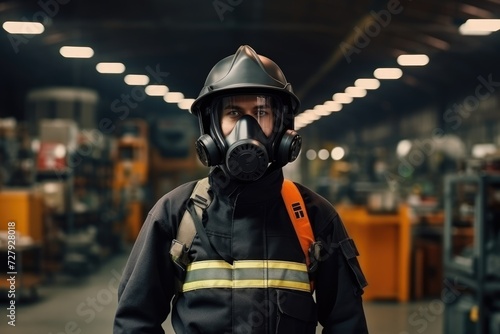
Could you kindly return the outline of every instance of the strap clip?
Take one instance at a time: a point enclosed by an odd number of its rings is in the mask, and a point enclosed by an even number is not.
[[[322,252],[324,248],[323,243],[320,241],[315,241],[310,245],[309,250],[309,256],[310,262],[308,267],[308,271],[310,274],[315,272],[317,269],[319,264],[322,260]]]

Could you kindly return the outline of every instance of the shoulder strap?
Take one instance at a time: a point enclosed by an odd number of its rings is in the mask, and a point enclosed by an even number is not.
[[[189,249],[196,234],[196,229],[194,220],[188,209],[184,213],[178,228],[177,236],[172,242],[170,253],[175,261],[179,261],[185,265],[187,265],[187,254],[185,254]],[[208,192],[209,186],[208,176],[198,181],[188,201],[192,201],[195,212],[198,217],[202,217],[203,211],[205,209],[211,204],[211,198]]]
[[[311,263],[310,252],[311,245],[315,242],[314,234],[307,214],[306,208],[301,195],[297,187],[293,181],[285,179],[282,188],[281,193],[287,210],[294,227],[296,233],[299,239],[302,250],[305,256],[307,266],[309,267]]]
[[[211,202],[211,198],[208,192],[210,187],[208,177],[206,177],[198,181],[189,199],[194,203],[194,209],[198,217],[202,217],[203,211],[209,206]],[[189,210],[186,210],[180,223],[179,230],[178,240],[182,242],[189,248],[196,233],[196,230],[193,222],[193,218],[191,214],[189,214]],[[184,229],[180,226],[186,225],[190,227]]]

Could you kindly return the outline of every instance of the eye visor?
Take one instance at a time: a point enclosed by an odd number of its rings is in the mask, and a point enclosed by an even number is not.
[[[242,117],[246,115],[252,116],[256,119],[262,130],[269,139],[273,138],[275,133],[280,131],[283,118],[283,105],[280,98],[276,96],[267,94],[246,94],[241,94],[220,96],[215,103],[215,107],[216,121],[220,127],[221,133],[224,137],[231,132],[238,121]]]

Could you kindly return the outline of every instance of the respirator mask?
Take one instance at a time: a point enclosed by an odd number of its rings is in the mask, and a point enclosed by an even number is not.
[[[293,115],[287,112],[287,108],[277,96],[256,94],[254,95],[236,95],[222,96],[214,100],[208,111],[211,119],[209,132],[201,136],[196,143],[197,152],[200,159],[207,166],[219,165],[229,177],[241,181],[255,181],[262,177],[271,166],[281,167],[287,163],[296,159],[300,150],[301,138],[294,130],[289,129],[289,122],[293,122]]]

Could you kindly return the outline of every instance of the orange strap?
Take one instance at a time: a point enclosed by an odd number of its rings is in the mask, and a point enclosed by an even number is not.
[[[315,242],[313,231],[307,214],[306,208],[301,195],[293,181],[285,179],[283,183],[281,193],[288,213],[300,242],[301,247],[305,256],[306,262],[308,269],[310,264],[309,251],[310,246]]]

